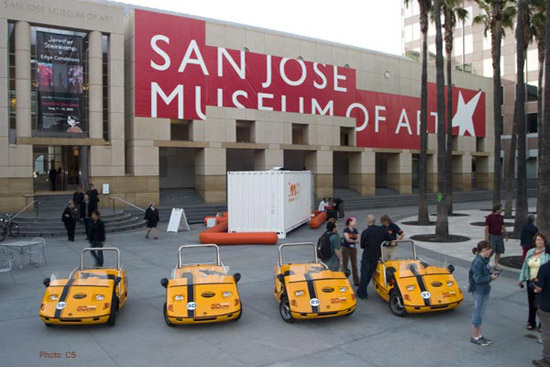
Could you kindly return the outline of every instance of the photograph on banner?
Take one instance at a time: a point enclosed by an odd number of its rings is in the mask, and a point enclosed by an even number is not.
[[[59,34],[50,32],[36,31],[36,66],[38,101],[38,129],[42,131],[57,132],[81,133],[87,129],[82,123],[83,111],[83,36]]]

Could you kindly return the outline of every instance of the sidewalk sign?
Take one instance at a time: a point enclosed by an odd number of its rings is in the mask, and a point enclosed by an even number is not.
[[[184,230],[189,231],[190,227],[187,220],[184,209],[182,208],[172,208],[170,218],[167,229],[167,232],[171,232],[176,233],[180,230]],[[181,222],[183,218],[183,223]]]

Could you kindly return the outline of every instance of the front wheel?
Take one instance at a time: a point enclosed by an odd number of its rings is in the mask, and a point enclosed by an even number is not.
[[[172,327],[174,327],[174,325],[169,319],[167,315],[167,304],[165,303],[163,308],[163,312],[164,320],[167,326]]]
[[[9,235],[13,238],[17,237],[19,234],[19,226],[17,223],[11,222],[9,226]]]
[[[1,225],[0,226],[0,241],[3,241],[6,237],[8,231],[6,226],[3,224]]]
[[[285,296],[283,296],[279,304],[279,308],[280,314],[283,320],[288,323],[294,323],[295,321],[294,317],[291,314],[290,310],[290,306],[288,298]]]
[[[401,317],[406,316],[407,312],[404,305],[403,299],[399,291],[395,289],[390,293],[390,298],[389,303],[390,309],[394,315]]]
[[[114,326],[116,323],[116,319],[119,302],[118,298],[116,297],[115,297],[111,306],[111,312],[108,321],[108,325],[110,326]]]

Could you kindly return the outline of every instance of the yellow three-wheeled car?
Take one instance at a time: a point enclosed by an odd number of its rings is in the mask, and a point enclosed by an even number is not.
[[[279,247],[279,262],[275,269],[275,284],[274,295],[279,304],[280,314],[283,320],[290,323],[298,319],[324,318],[350,315],[354,312],[356,305],[356,297],[348,279],[343,272],[331,271],[318,259],[315,245],[311,243],[295,243],[293,244],[284,244]],[[283,263],[283,249],[297,246],[309,246],[313,251],[314,257],[310,262],[288,263]]]
[[[178,251],[178,264],[171,279],[162,278],[161,283],[166,289],[166,302],[164,306],[164,316],[166,324],[170,326],[178,324],[209,323],[240,319],[242,308],[236,282],[240,281],[240,274],[228,275],[226,267],[221,263],[218,246],[214,244],[205,244],[203,245],[185,245],[180,247]],[[216,259],[214,263],[186,264],[182,263],[182,250],[192,248],[213,248],[216,252]]]

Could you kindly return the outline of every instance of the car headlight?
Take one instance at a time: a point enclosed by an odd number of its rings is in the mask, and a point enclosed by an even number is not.
[[[295,292],[295,296],[303,296],[304,294],[305,293],[301,290]]]
[[[340,287],[340,292],[346,292],[348,288],[345,286]]]
[[[49,298],[49,300],[53,301],[57,301],[58,297],[57,295],[50,295]]]
[[[232,292],[228,291],[227,291],[223,293],[223,297],[225,298],[230,297],[232,296]]]
[[[99,295],[99,294],[95,296],[95,298],[97,301],[101,301],[104,300],[104,296],[103,295]]]
[[[452,281],[448,281],[447,284],[448,287],[452,287],[453,286],[453,282]]]
[[[183,295],[177,295],[174,297],[175,301],[183,301],[184,298]]]
[[[414,285],[410,285],[408,286],[407,287],[408,292],[409,291],[413,291],[415,289]]]

